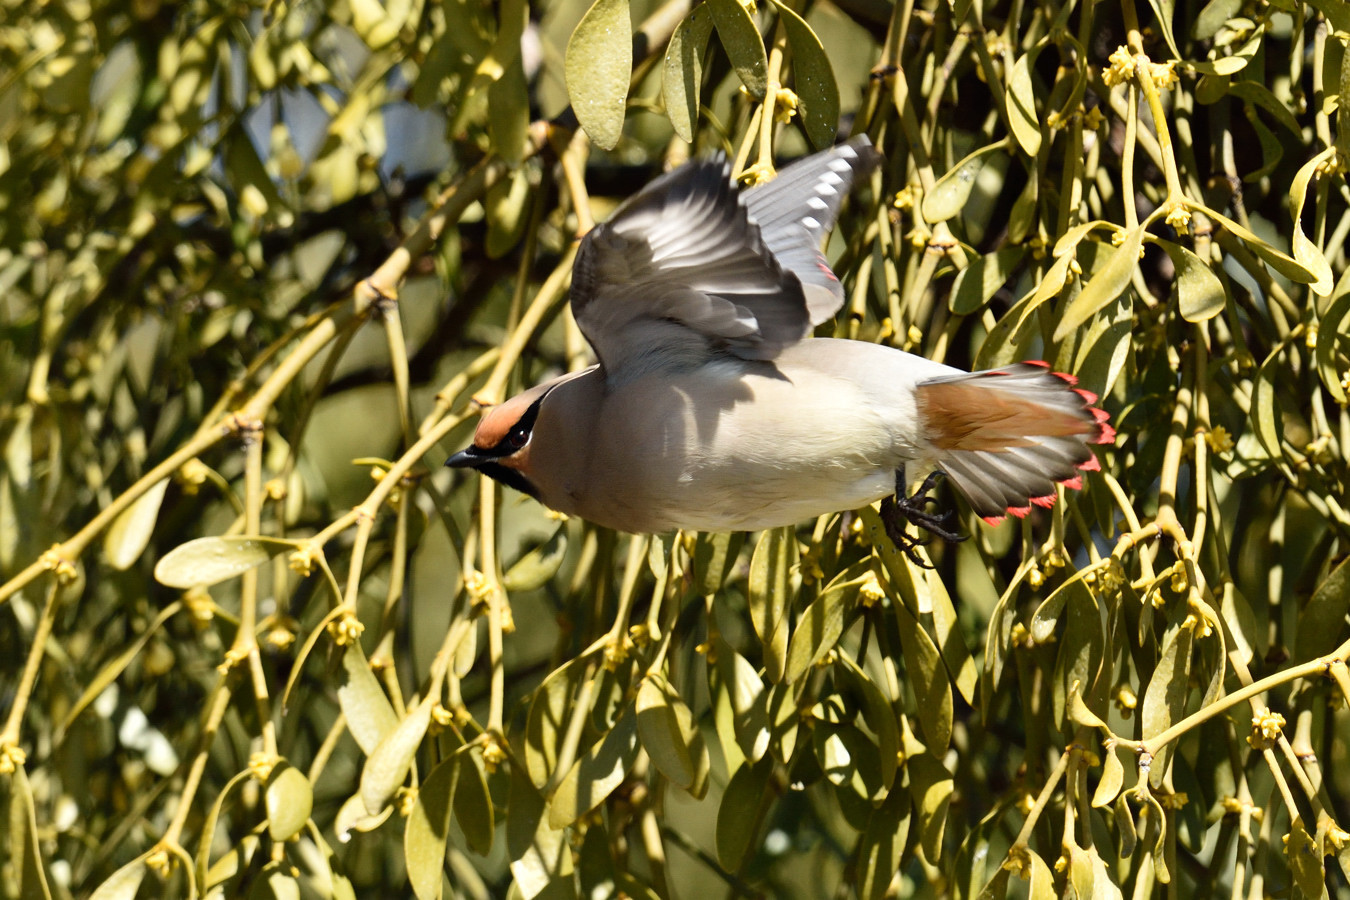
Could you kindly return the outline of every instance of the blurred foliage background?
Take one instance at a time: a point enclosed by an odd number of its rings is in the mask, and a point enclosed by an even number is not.
[[[0,889],[4,897],[660,897],[1345,896],[1350,865],[1348,395],[1350,389],[1349,8],[1339,0],[782,0],[594,0],[225,4],[6,0],[0,25]],[[552,517],[530,500],[439,464],[468,440],[479,407],[590,358],[564,303],[574,239],[664,166],[722,149],[750,185],[839,133],[869,133],[887,162],[852,198],[830,247],[850,300],[829,333],[890,344],[968,367],[1043,357],[1101,396],[1120,433],[1084,486],[1047,512],[989,529],[962,507],[966,543],[929,547],[930,571],[894,552],[869,509],[758,535],[627,536]]]

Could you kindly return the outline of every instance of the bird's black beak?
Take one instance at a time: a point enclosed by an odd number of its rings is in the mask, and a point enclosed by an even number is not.
[[[481,450],[474,445],[471,445],[448,458],[445,464],[448,467],[460,468],[469,467],[476,467],[489,459],[489,457],[484,456]]]

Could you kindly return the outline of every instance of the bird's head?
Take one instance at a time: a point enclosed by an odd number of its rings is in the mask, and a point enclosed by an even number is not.
[[[530,479],[530,450],[534,427],[543,403],[556,382],[551,382],[531,389],[487,410],[479,422],[471,445],[448,459],[446,465],[452,467],[470,467],[502,483],[537,499],[540,493]]]

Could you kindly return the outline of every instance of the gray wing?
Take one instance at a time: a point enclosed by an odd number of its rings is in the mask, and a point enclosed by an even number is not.
[[[656,180],[619,208],[610,221],[593,229],[583,240],[574,265],[571,301],[576,320],[597,354],[611,383],[655,371],[691,367],[718,355],[769,360],[838,310],[844,294],[819,247],[855,177],[879,158],[865,137],[793,163],[766,186],[741,191],[730,178],[730,165],[722,158],[692,162]]]

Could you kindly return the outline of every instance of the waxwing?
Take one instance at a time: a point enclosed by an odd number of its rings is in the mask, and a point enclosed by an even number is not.
[[[766,185],[740,190],[722,156],[687,163],[651,183],[583,238],[574,266],[570,305],[599,365],[553,379],[484,412],[471,446],[450,458],[448,466],[473,467],[561,512],[629,532],[760,530],[906,495],[905,477],[944,472],[989,523],[1054,503],[1058,484],[1081,488],[1081,471],[1099,468],[1089,444],[1111,442],[1115,436],[1093,394],[1039,362],[970,373],[876,343],[810,337],[813,327],[833,316],[843,304],[844,291],[819,248],[853,182],[880,159],[865,136],[790,164]],[[893,513],[952,539],[944,520],[923,511],[931,476],[922,489],[891,508],[886,530],[909,546]]]

